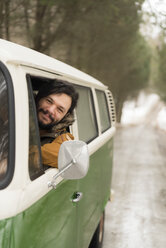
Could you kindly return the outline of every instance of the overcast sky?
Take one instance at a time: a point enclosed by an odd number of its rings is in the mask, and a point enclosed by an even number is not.
[[[146,15],[143,17],[146,23],[147,23],[144,27],[144,24],[141,28],[141,30],[145,35],[155,37],[159,34],[160,30],[159,25],[161,23],[165,23],[166,26],[166,0],[145,0],[144,5],[143,3],[142,10],[146,13],[152,13],[156,15],[149,18]]]

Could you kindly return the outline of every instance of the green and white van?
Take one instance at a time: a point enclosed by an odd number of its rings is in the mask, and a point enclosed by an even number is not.
[[[113,147],[113,137],[115,133],[115,109],[112,94],[105,85],[92,77],[78,70],[55,59],[19,45],[4,40],[0,40],[0,248],[94,248],[101,247],[103,235],[104,217],[104,210],[108,200],[110,199],[110,190],[112,171]],[[68,82],[74,85],[79,93],[79,100],[77,108],[75,112],[75,121],[70,131],[74,136],[76,141],[74,142],[72,147],[78,147],[80,139],[82,141],[80,153],[84,150],[81,160],[83,172],[82,176],[73,165],[63,173],[55,168],[43,168],[41,159],[40,140],[34,100],[34,96],[43,82],[49,83],[57,78]],[[37,150],[38,162],[33,164],[30,151],[30,147],[35,145]],[[59,159],[63,161],[64,148]],[[88,148],[89,160],[89,168],[86,148]],[[70,144],[66,149],[71,148]],[[71,173],[67,173],[69,169]]]

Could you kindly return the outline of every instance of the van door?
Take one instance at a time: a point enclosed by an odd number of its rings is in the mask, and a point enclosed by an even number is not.
[[[13,223],[13,229],[15,234],[14,244],[12,247],[23,248],[21,247],[28,248],[30,247],[35,248],[41,248],[45,247],[50,248],[57,247],[70,248],[68,247],[76,248],[77,227],[76,218],[76,205],[72,201],[77,188],[77,180],[63,180],[57,184],[57,188],[49,190],[47,194],[42,197],[22,213],[15,217]],[[33,94],[29,78],[28,82],[29,102],[30,127],[29,134],[29,175],[31,180],[30,183],[31,194],[37,196],[37,192],[42,194],[42,190],[46,186],[41,184],[42,178],[45,177],[52,180],[51,171],[57,171],[51,168],[43,171],[41,160],[39,134],[36,113],[36,109],[33,97]],[[34,187],[38,184],[38,188]]]

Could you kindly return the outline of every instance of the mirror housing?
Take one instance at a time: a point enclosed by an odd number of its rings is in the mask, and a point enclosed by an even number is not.
[[[89,165],[89,158],[88,147],[86,143],[82,141],[79,141],[74,140],[70,141],[64,141],[60,147],[60,148],[58,156],[58,165],[59,171],[53,178],[52,182],[49,183],[49,187],[51,186],[56,189],[56,184],[55,180],[60,176],[61,176],[65,179],[79,179],[85,177],[88,171]]]

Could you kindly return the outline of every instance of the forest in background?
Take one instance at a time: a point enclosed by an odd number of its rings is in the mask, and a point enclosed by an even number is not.
[[[157,84],[158,90],[159,81],[163,88],[166,77],[166,72],[164,69],[166,58],[166,45],[162,44],[158,49],[152,47],[140,33],[139,28],[142,21],[142,14],[141,7],[144,0],[96,0],[96,1],[82,0],[0,0],[0,37],[29,47],[38,51],[49,55],[73,66],[93,76],[108,86],[113,93],[116,105],[117,117],[117,121],[120,121],[122,107],[125,100],[129,97],[136,96],[140,90],[148,88],[150,79],[153,80],[153,84]],[[156,65],[158,69],[158,77],[154,80],[152,70]],[[163,89],[158,91],[163,94]],[[157,55],[157,63],[154,61]]]

